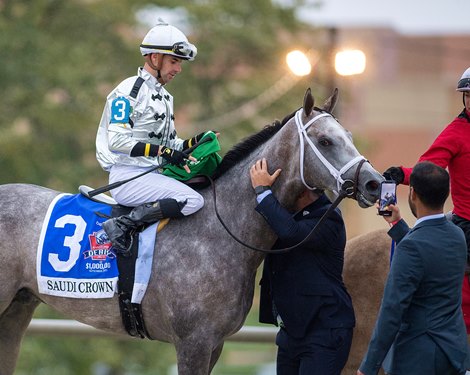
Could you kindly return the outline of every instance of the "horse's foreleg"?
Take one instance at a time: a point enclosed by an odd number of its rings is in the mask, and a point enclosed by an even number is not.
[[[40,301],[26,290],[20,290],[16,295],[6,310],[0,315],[0,353],[1,375],[12,375],[14,372],[22,338],[32,318],[35,308],[39,305]]]
[[[221,343],[221,344],[216,347],[213,351],[211,357],[210,362],[209,375],[219,358],[221,354],[224,344],[224,342]]]
[[[223,343],[214,348],[207,339],[201,336],[199,339],[184,339],[175,344],[177,356],[178,371],[178,375],[209,375],[219,356],[222,350]]]

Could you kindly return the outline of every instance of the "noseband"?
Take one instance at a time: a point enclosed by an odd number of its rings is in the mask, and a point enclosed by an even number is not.
[[[326,117],[334,117],[329,113],[323,112],[309,120],[306,124],[303,124],[301,118],[304,109],[300,108],[295,115],[295,121],[298,130],[300,145],[300,175],[302,183],[309,189],[311,190],[315,189],[307,184],[304,177],[305,140],[317,156],[317,157],[328,170],[335,179],[337,183],[337,188],[336,193],[344,192],[345,196],[352,197],[358,192],[358,182],[360,170],[362,166],[367,160],[364,156],[358,155],[347,163],[339,170],[334,167],[321,153],[315,145],[307,135],[307,129],[315,122],[321,118]],[[355,175],[354,181],[350,180],[344,180],[341,176],[356,164],[358,164]]]

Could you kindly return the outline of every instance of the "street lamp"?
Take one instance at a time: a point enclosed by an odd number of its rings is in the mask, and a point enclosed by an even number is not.
[[[309,59],[306,54],[298,50],[293,50],[286,55],[286,62],[289,68],[293,74],[300,77],[308,75],[311,73],[312,67]]]
[[[335,72],[339,75],[346,76],[362,74],[365,70],[366,64],[366,57],[363,51],[359,50],[342,50],[334,54],[334,60],[332,63],[334,64]],[[291,72],[298,77],[309,75],[312,70],[312,64],[311,60],[307,54],[298,50],[293,50],[286,55],[286,62]],[[315,59],[314,64],[316,64],[318,59]]]
[[[335,69],[337,73],[342,76],[349,76],[354,75],[361,74],[365,71],[366,63],[366,57],[364,53],[360,50],[342,50],[344,51],[337,52],[335,58]]]

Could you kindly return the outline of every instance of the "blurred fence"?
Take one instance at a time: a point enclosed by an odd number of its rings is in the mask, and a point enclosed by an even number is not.
[[[73,320],[57,319],[33,319],[30,324],[25,335],[73,336],[82,337],[106,337],[118,339],[133,339],[131,336],[121,335],[110,332],[106,332]],[[227,341],[238,342],[267,343],[274,344],[275,338],[278,329],[273,327],[244,326],[238,332],[226,339]]]

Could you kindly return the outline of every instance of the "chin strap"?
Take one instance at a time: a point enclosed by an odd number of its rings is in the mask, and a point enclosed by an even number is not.
[[[324,112],[314,117],[304,125],[301,119],[303,109],[299,109],[295,115],[295,121],[298,131],[300,143],[300,176],[303,183],[310,190],[316,189],[307,184],[304,177],[304,168],[305,146],[304,138],[305,139],[318,158],[336,180],[337,184],[337,189],[334,193],[338,194],[342,189],[344,183],[348,181],[347,186],[351,181],[349,180],[343,180],[342,175],[348,171],[354,165],[362,161],[361,165],[368,160],[360,154],[351,160],[339,170],[334,167],[321,153],[308,136],[307,129],[316,121],[324,117],[332,117],[331,114]],[[357,179],[355,183],[357,184]]]
[[[163,54],[159,53],[152,53],[153,54],[146,55],[145,58],[146,63],[154,70],[157,72],[157,80],[161,79],[161,70],[163,62]],[[158,55],[157,56],[156,66],[155,64],[153,64],[151,55],[154,54]]]

